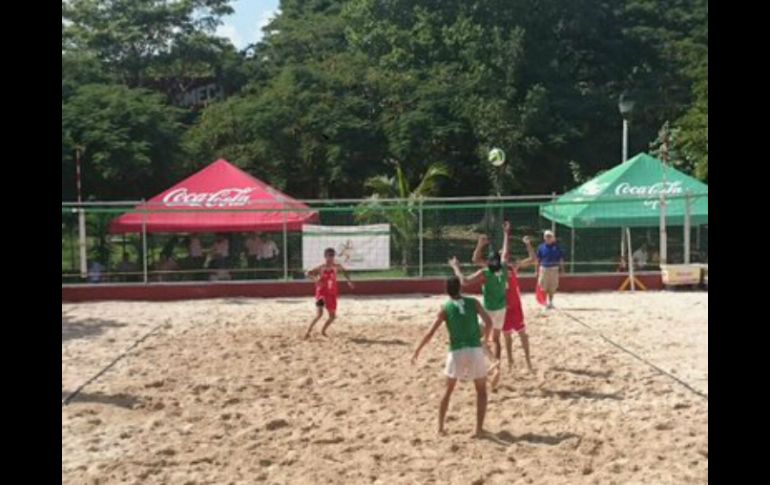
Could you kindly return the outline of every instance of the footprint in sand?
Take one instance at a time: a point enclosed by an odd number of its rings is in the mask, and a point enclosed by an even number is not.
[[[271,431],[290,426],[289,425],[289,424],[286,420],[282,419],[274,419],[276,420],[269,421],[265,426],[265,428],[269,431]]]

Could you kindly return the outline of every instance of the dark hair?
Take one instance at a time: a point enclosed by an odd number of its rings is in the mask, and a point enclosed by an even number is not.
[[[447,294],[451,297],[456,298],[460,296],[461,283],[459,278],[455,276],[450,276],[446,281],[446,290]]]
[[[500,270],[502,265],[501,260],[501,256],[496,253],[489,256],[487,261],[487,265],[489,270],[496,272]]]
[[[325,257],[331,255],[333,256],[336,255],[336,252],[334,248],[329,247],[324,250],[324,255]]]

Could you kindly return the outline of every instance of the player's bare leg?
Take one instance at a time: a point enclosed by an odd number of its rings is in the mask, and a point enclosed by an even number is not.
[[[321,332],[323,336],[327,337],[326,331],[331,324],[336,318],[336,312],[332,311],[328,311],[329,317],[326,321],[323,327]]]
[[[490,385],[491,389],[493,393],[497,391],[497,387],[498,387],[502,372],[498,360],[498,364],[491,374]]]
[[[496,392],[499,382],[501,375],[501,371],[500,367],[502,348],[500,340],[501,331],[497,329],[493,329],[493,336],[495,352],[495,356],[496,368],[492,373],[491,384],[492,392]]]
[[[474,384],[476,389],[477,399],[477,419],[475,437],[479,438],[484,435],[483,425],[486,413],[487,401],[486,381],[485,377],[480,379],[475,379]]]
[[[439,419],[438,432],[441,436],[447,434],[444,428],[444,424],[446,413],[448,409],[449,401],[452,393],[457,383],[457,379],[447,378],[446,383],[446,388],[445,393],[440,402],[439,413]]]
[[[323,307],[317,307],[317,314],[310,324],[305,334],[304,339],[309,339],[312,330],[315,324],[320,320],[323,315]]]
[[[528,335],[526,331],[522,331],[519,335],[522,347],[523,348],[528,369],[530,373],[534,373],[530,358],[530,350],[529,339]]]
[[[508,363],[508,369],[510,373],[513,369],[514,361],[513,362],[512,345],[512,337],[511,333],[504,333],[505,346],[507,355]]]

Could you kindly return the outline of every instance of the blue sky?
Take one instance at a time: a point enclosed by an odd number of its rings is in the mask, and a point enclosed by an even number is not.
[[[217,30],[218,35],[229,38],[238,49],[242,49],[248,45],[261,39],[263,34],[261,30],[277,12],[279,5],[279,0],[235,0],[230,3],[235,12],[231,15],[223,18],[223,23]]]

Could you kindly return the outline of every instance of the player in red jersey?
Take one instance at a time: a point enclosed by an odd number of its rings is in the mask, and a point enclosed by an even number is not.
[[[527,258],[513,262],[509,262],[510,256],[506,251],[501,255],[501,259],[508,267],[508,283],[506,293],[506,313],[503,328],[503,332],[510,371],[513,367],[512,342],[512,334],[514,330],[519,336],[528,368],[532,372],[529,341],[523,314],[518,277],[518,270],[524,267],[533,266],[538,262],[530,237],[526,236],[522,239],[529,253]],[[477,248],[473,256],[473,263],[483,267],[487,263],[482,256],[484,241]],[[503,246],[505,251],[509,246],[508,241],[510,237],[511,227],[507,220],[504,224],[504,241]],[[499,377],[493,380],[493,390],[496,386]]]
[[[323,317],[323,310],[325,306],[329,316],[321,330],[322,335],[327,336],[326,331],[336,317],[337,301],[338,294],[337,273],[340,270],[347,280],[349,286],[352,290],[354,286],[345,268],[335,262],[336,251],[332,248],[327,248],[324,252],[325,262],[317,267],[306,272],[307,276],[315,281],[315,302],[317,309],[317,314],[310,324],[304,338],[308,339],[314,326]]]

